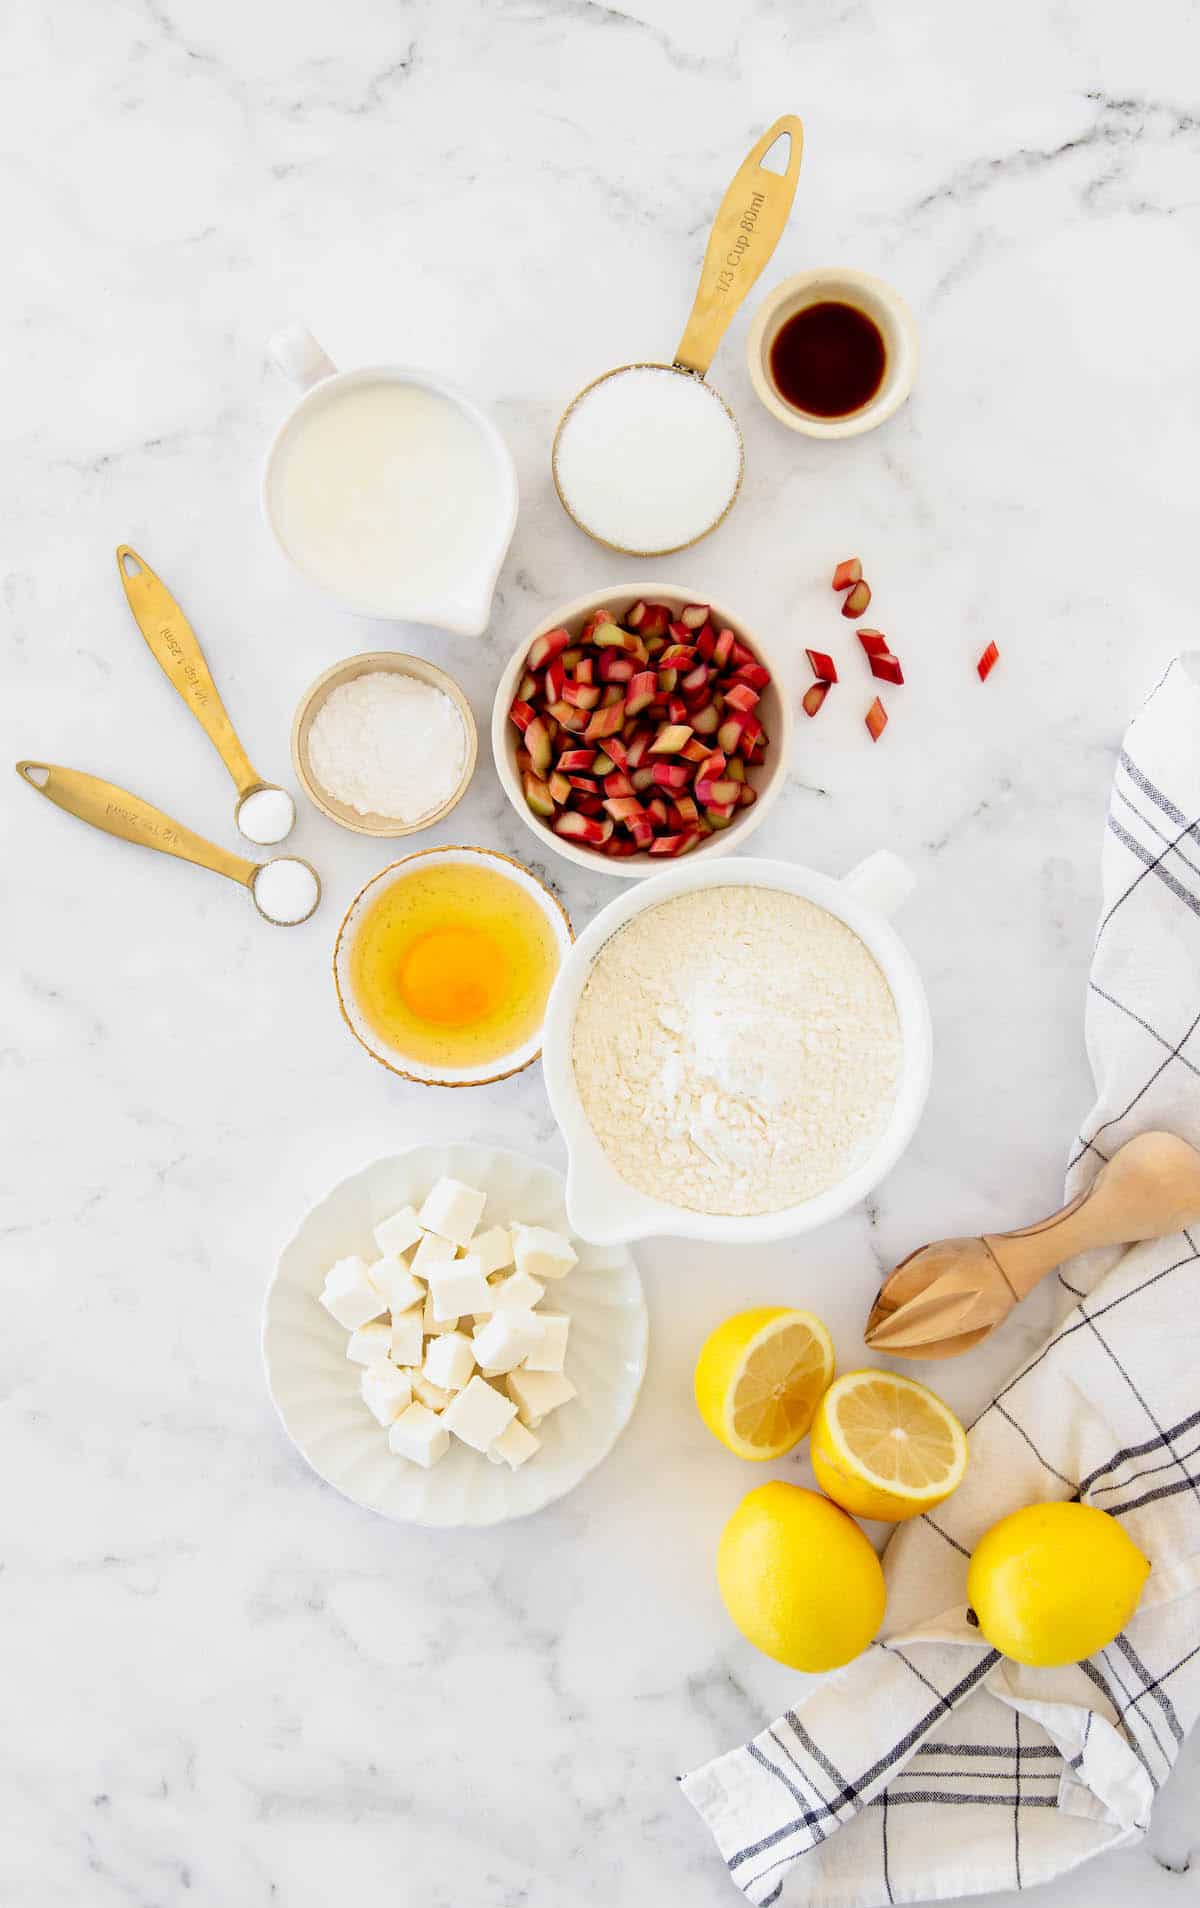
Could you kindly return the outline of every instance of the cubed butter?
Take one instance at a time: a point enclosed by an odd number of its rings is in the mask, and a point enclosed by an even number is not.
[[[411,1374],[412,1396],[430,1411],[436,1414],[441,1413],[449,1402],[452,1394],[429,1380],[422,1371],[415,1371]]]
[[[384,1288],[388,1294],[390,1309],[393,1315],[405,1312],[423,1303],[426,1289],[425,1281],[412,1273],[405,1262],[401,1260],[380,1262],[386,1269],[386,1282]]]
[[[486,1202],[486,1194],[449,1176],[439,1179],[431,1189],[420,1210],[419,1222],[423,1229],[465,1247],[477,1227]]]
[[[525,1359],[525,1366],[529,1371],[550,1372],[562,1372],[569,1333],[570,1319],[565,1313],[537,1312],[530,1314],[539,1337]]]
[[[540,1334],[532,1311],[497,1311],[473,1336],[474,1356],[483,1371],[493,1375],[512,1371],[539,1342]]]
[[[492,1304],[492,1295],[476,1259],[470,1255],[459,1260],[431,1267],[428,1276],[434,1316],[439,1321],[469,1313],[490,1311]]]
[[[490,1286],[494,1310],[529,1310],[536,1306],[544,1295],[545,1287],[526,1272],[514,1272],[496,1280]]]
[[[474,1370],[475,1358],[471,1340],[461,1332],[453,1331],[431,1339],[424,1357],[423,1374],[432,1383],[446,1391],[459,1391],[467,1384]]]
[[[479,1375],[474,1375],[463,1390],[454,1395],[438,1421],[475,1450],[485,1454],[511,1422],[516,1412],[516,1405],[491,1386]]]
[[[517,1269],[539,1280],[556,1279],[565,1276],[578,1261],[568,1238],[545,1227],[517,1225],[512,1228],[514,1258]]]
[[[444,1457],[449,1448],[450,1438],[442,1423],[441,1419],[419,1402],[412,1402],[391,1425],[389,1433],[389,1446],[393,1452],[425,1468],[430,1468]]]
[[[418,1306],[405,1311],[392,1314],[390,1334],[389,1356],[395,1365],[408,1367],[420,1365],[423,1353],[424,1335],[422,1313]]]
[[[458,1315],[441,1321],[436,1316],[433,1294],[429,1291],[424,1302],[422,1320],[424,1335],[430,1336],[454,1330],[460,1325]]]
[[[412,1400],[411,1382],[409,1374],[386,1362],[369,1365],[362,1374],[361,1383],[362,1397],[380,1425],[388,1426],[408,1408]]]
[[[369,1322],[354,1332],[347,1342],[346,1353],[347,1358],[364,1366],[387,1361],[391,1342],[391,1323],[386,1317]]]
[[[456,1249],[454,1242],[431,1233],[425,1233],[409,1263],[410,1271],[428,1281],[430,1270],[455,1259]]]
[[[370,1278],[368,1265],[359,1257],[355,1256],[339,1260],[326,1273],[320,1303],[346,1329],[352,1331],[380,1316],[387,1308],[386,1296],[377,1289]]]
[[[415,1208],[411,1205],[407,1205],[380,1223],[373,1231],[380,1252],[384,1257],[397,1258],[419,1243],[422,1235],[422,1227]]]
[[[536,1428],[547,1414],[576,1396],[576,1387],[560,1372],[531,1371],[523,1366],[509,1372],[505,1382],[510,1396],[517,1408],[522,1424],[529,1428]]]
[[[490,1447],[487,1454],[492,1463],[507,1463],[511,1470],[516,1470],[540,1449],[540,1440],[514,1416],[506,1428]]]
[[[468,1250],[480,1260],[484,1275],[488,1277],[512,1265],[513,1261],[512,1237],[509,1228],[495,1226],[486,1231],[476,1234],[469,1240]]]

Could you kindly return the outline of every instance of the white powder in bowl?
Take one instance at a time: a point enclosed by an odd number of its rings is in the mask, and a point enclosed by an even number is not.
[[[573,517],[594,536],[623,550],[639,554],[665,554],[703,536],[721,518],[736,493],[742,470],[742,445],[737,427],[720,398],[698,377],[663,366],[632,366],[601,379],[576,401],[561,424],[554,451],[555,480]]]
[[[268,919],[277,924],[297,924],[307,919],[314,911],[320,898],[320,885],[315,873],[307,863],[297,858],[280,857],[260,865],[253,881],[253,897],[261,911]]]
[[[744,1215],[777,1211],[811,1198],[845,1178],[868,1158],[892,1114],[901,1070],[902,1044],[896,1007],[885,977],[864,943],[840,919],[807,899],[772,889],[730,885],[686,893],[635,916],[601,948],[580,999],[573,1028],[573,1068],[584,1111],[612,1165],[629,1184],[656,1198],[709,1214]]]
[[[236,822],[240,832],[248,839],[260,845],[269,845],[284,840],[295,823],[295,806],[291,797],[284,789],[272,786],[264,786],[250,793],[241,801],[236,812]]]
[[[438,809],[456,793],[464,772],[468,745],[466,728],[457,705],[443,690],[412,675],[376,670],[335,686],[319,706],[308,733],[308,756],[312,774],[328,795],[362,815],[376,814],[409,826]]]

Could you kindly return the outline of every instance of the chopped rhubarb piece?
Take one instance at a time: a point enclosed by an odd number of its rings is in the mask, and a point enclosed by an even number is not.
[[[668,697],[666,702],[665,711],[668,723],[673,726],[685,726],[690,728],[687,718],[689,713],[686,704],[681,697]]]
[[[681,791],[688,786],[693,772],[690,764],[682,762],[659,762],[654,764],[652,774],[654,784],[673,793]]]
[[[601,846],[608,841],[613,829],[612,819],[599,820],[574,811],[567,811],[557,815],[553,824],[555,832],[565,838],[580,841],[592,846]]]
[[[634,792],[640,794],[651,788],[654,782],[654,776],[653,765],[647,763],[629,773]]]
[[[595,780],[589,777],[578,775],[571,775],[566,778],[571,788],[586,795],[599,795],[599,785]]]
[[[644,728],[640,728],[625,742],[626,756],[625,766],[631,771],[640,768],[647,753],[653,737],[651,732]]]
[[[690,630],[697,630],[703,627],[708,621],[710,612],[707,605],[694,604],[685,606],[680,613],[679,618],[680,623]]]
[[[666,828],[669,822],[669,813],[666,803],[661,796],[656,796],[646,804],[646,813],[659,830]]]
[[[530,754],[533,771],[539,779],[544,779],[550,769],[552,753],[552,742],[549,728],[544,718],[537,716],[525,728],[525,745]]]
[[[592,765],[591,772],[597,780],[603,780],[615,772],[615,764],[607,753],[598,753]]]
[[[690,795],[676,795],[673,799],[673,808],[681,824],[688,826],[699,821],[700,812],[696,802]]]
[[[739,784],[727,779],[711,780],[707,778],[698,778],[695,784],[696,797],[706,808],[731,806],[737,802],[739,794]]]
[[[545,667],[549,660],[569,647],[570,641],[569,633],[564,628],[556,628],[537,638],[532,645],[528,654],[526,666],[531,671],[537,671]]]
[[[624,691],[621,685],[615,682],[606,685],[602,691],[600,706],[606,708],[622,702],[624,698]]]
[[[636,849],[646,850],[654,838],[654,826],[652,822],[647,816],[643,815],[640,819],[631,817],[629,821],[623,825],[628,828]]]
[[[717,738],[721,749],[728,754],[736,750],[747,755],[763,735],[762,726],[753,714],[734,709],[728,712],[718,731]]]
[[[585,735],[588,740],[603,739],[619,733],[625,718],[623,701],[595,711],[587,725]]]
[[[978,675],[981,682],[986,681],[999,658],[999,650],[994,641],[989,643],[987,647],[980,657],[976,665]]]
[[[658,689],[665,694],[669,694],[675,690],[678,679],[678,671],[673,667],[658,670]]]
[[[613,765],[618,769],[624,769],[628,767],[628,758],[626,746],[618,736],[607,737],[604,744],[606,755],[611,758]]]
[[[740,787],[738,801],[740,807],[748,807],[754,804],[757,798],[757,791],[748,783],[743,783]]]
[[[544,679],[544,693],[545,701],[550,704],[562,700],[567,677],[565,668],[560,657],[555,657],[547,666]]]
[[[556,702],[549,704],[545,714],[570,733],[583,734],[587,729],[589,718],[587,713],[574,708],[566,702]]]
[[[690,722],[693,729],[698,735],[710,736],[716,733],[721,721],[721,713],[715,702],[709,702],[698,710],[690,713]]]
[[[522,774],[526,771],[532,769],[532,759],[527,749],[518,746],[515,756],[517,771]]]
[[[703,779],[718,779],[725,774],[727,763],[727,758],[724,752],[720,750],[708,752],[699,768],[699,777]]]
[[[714,654],[716,639],[716,633],[710,624],[706,623],[696,634],[695,638],[697,651],[700,658],[706,662],[712,660]]]
[[[676,833],[659,835],[650,845],[649,852],[652,856],[671,857],[680,854],[693,837],[688,830]]]
[[[631,797],[635,793],[633,783],[626,772],[614,770],[604,778],[604,791],[606,796],[610,798]]]
[[[527,772],[523,778],[523,792],[528,806],[535,813],[544,818],[552,817],[555,812],[555,802],[547,784],[531,772]]]
[[[701,661],[683,676],[679,685],[680,692],[687,698],[699,694],[701,701],[706,700],[709,677],[709,671]]]
[[[832,589],[839,592],[848,589],[862,579],[862,562],[856,557],[841,562],[837,565],[833,574]]]
[[[725,692],[726,707],[748,713],[756,706],[760,699],[759,692],[745,684],[735,684]],[[829,681],[837,678],[828,678]]]
[[[644,602],[636,604],[625,620],[628,626],[637,630],[643,638],[665,635],[672,619],[670,608],[660,603]]]
[[[537,691],[537,682],[535,676],[527,671],[522,677],[517,692],[517,699],[527,703],[531,703]]]
[[[572,652],[564,652],[564,665],[573,669],[576,680],[581,683],[592,683],[595,678],[595,662],[591,655],[579,655],[573,664],[568,662],[568,657]]]
[[[886,654],[890,653],[887,638],[882,632],[866,628],[860,628],[856,633],[857,639],[868,656]]]
[[[746,683],[750,686],[761,690],[771,683],[771,674],[761,663],[753,662],[739,666],[734,673],[733,680]]]
[[[566,806],[571,798],[571,785],[567,776],[560,771],[556,770],[549,776],[548,787],[554,803],[559,806]]]
[[[733,631],[729,629],[721,629],[714,646],[713,661],[718,670],[724,670],[729,664],[736,640]]]
[[[659,668],[672,668],[686,670],[691,668],[697,660],[698,652],[693,645],[686,643],[673,643],[660,653],[657,662]]]
[[[580,641],[585,644],[596,641],[596,633],[602,625],[612,625],[617,622],[611,611],[606,609],[599,609],[586,618],[580,632]]]
[[[644,661],[647,655],[638,634],[626,630],[610,621],[599,626],[591,640],[597,648],[613,648],[635,656]]]
[[[568,681],[563,688],[563,699],[572,706],[584,710],[590,710],[596,707],[600,700],[602,691],[600,685],[584,684]]]
[[[647,613],[648,606],[644,601],[640,600],[626,613],[625,622],[628,627],[640,633]]]
[[[814,675],[818,681],[832,684],[838,681],[836,666],[828,653],[809,648],[805,650]]]
[[[650,746],[650,754],[677,754],[691,737],[691,729],[687,725],[676,723],[668,723],[662,727]]]
[[[818,680],[811,685],[802,698],[802,706],[805,712],[810,718],[815,717],[822,707],[831,685],[828,681]]]
[[[616,684],[627,683],[637,671],[639,665],[632,656],[626,656],[621,652],[610,648],[601,651],[598,664],[598,674],[601,681],[606,684]]]
[[[607,858],[628,858],[638,852],[638,844],[628,837],[615,832],[603,846],[601,851]]]
[[[653,671],[643,671],[634,675],[627,686],[625,698],[626,711],[628,715],[636,715],[649,706],[654,699],[657,692],[657,677]]]
[[[535,720],[536,710],[524,699],[518,698],[510,705],[509,719],[522,734],[526,732],[530,724]]]
[[[594,795],[580,792],[572,794],[571,807],[584,816],[598,818],[603,815],[603,803],[598,793]]]
[[[696,765],[708,760],[711,752],[708,746],[694,735],[689,741],[684,744],[678,752],[684,760]]]
[[[733,810],[710,807],[705,810],[705,819],[711,829],[718,832],[728,827],[732,821]]]
[[[557,769],[564,774],[579,773],[587,773],[593,770],[596,760],[595,751],[585,748],[571,748],[561,753],[556,764]]]
[[[853,583],[843,599],[841,614],[848,618],[856,618],[864,614],[871,601],[871,589],[864,579]]]
[[[866,725],[873,741],[877,742],[887,724],[888,718],[882,702],[877,697],[872,704],[865,718]]]
[[[671,642],[676,645],[681,644],[687,645],[690,641],[691,633],[687,625],[677,619],[673,619],[667,632]]]
[[[573,645],[561,652],[561,658],[564,668],[571,673],[576,672],[584,654],[582,648],[578,645]]]
[[[731,663],[734,668],[738,668],[751,665],[755,660],[753,653],[743,644],[735,639],[731,652]]]
[[[872,675],[897,685],[903,684],[904,678],[899,659],[889,651],[882,653],[871,653],[868,659]]]
[[[644,813],[642,806],[634,796],[619,798],[607,798],[603,804],[604,810],[614,821],[627,822],[636,817],[642,817]]]

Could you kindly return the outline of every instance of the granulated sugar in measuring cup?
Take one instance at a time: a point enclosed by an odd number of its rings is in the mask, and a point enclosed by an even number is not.
[[[579,392],[559,423],[551,456],[555,486],[567,514],[593,539],[625,554],[659,556],[689,546],[716,528],[731,508],[740,486],[744,462],[741,436],[733,413],[704,379],[725,330],[771,256],[791,212],[801,159],[804,131],[798,117],[785,114],[762,136],[737,172],[723,200],[712,229],[693,306],[673,362],[633,363],[608,372]],[[787,165],[781,172],[763,164],[775,146],[787,142]]]

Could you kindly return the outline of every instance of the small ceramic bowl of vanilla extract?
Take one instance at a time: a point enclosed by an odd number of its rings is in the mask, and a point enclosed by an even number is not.
[[[776,287],[758,309],[748,334],[748,368],[756,394],[771,413],[791,429],[816,438],[846,438],[867,432],[893,416],[910,394],[917,375],[919,348],[915,322],[906,303],[894,289],[870,274],[847,268],[823,268],[791,276]]]

